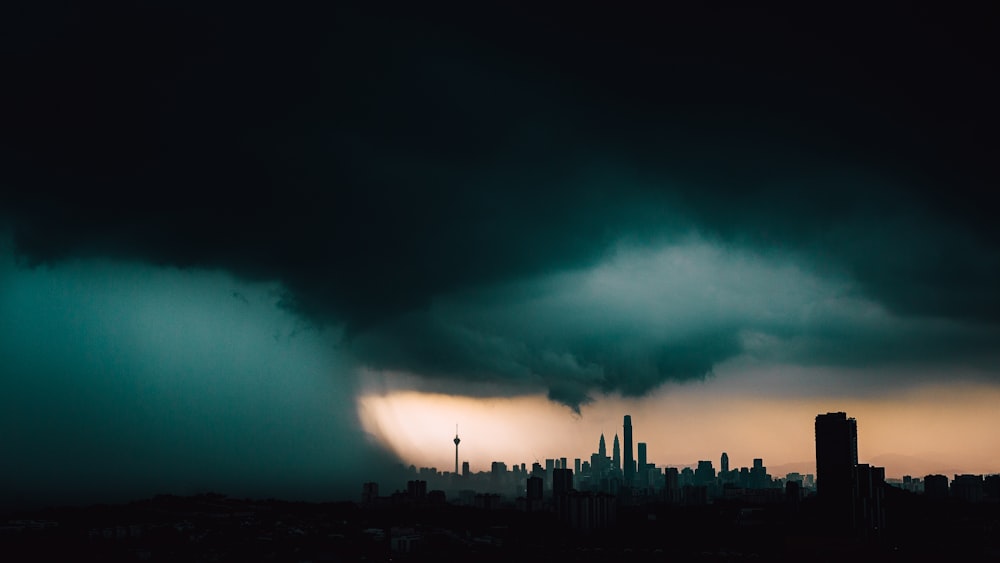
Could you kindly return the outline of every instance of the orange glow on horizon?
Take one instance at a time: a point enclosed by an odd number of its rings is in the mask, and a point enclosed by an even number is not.
[[[891,396],[835,399],[745,396],[721,391],[710,383],[666,386],[644,398],[603,397],[582,408],[582,417],[540,395],[508,398],[476,398],[406,391],[364,395],[357,402],[363,428],[409,463],[450,471],[454,468],[454,425],[459,423],[460,461],[469,461],[473,472],[488,471],[493,460],[511,465],[561,457],[587,459],[597,448],[600,434],[604,432],[610,456],[614,434],[621,435],[622,415],[632,414],[635,441],[648,443],[648,461],[659,467],[689,465],[709,458],[718,470],[720,453],[728,452],[732,467],[750,466],[754,457],[761,457],[775,478],[791,471],[815,473],[813,419],[820,413],[842,410],[859,421],[859,461],[885,467],[888,476],[1000,472],[1000,399],[1000,387],[985,385],[924,386]]]

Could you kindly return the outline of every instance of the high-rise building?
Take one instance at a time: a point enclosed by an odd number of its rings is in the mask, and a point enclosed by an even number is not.
[[[854,523],[865,535],[879,532],[885,527],[885,515],[883,506],[884,498],[885,473],[884,468],[871,466],[867,464],[856,464],[854,478],[854,499],[855,516]]]
[[[462,463],[462,475],[466,477],[470,476],[470,465],[468,461],[466,461]]]
[[[620,445],[619,438],[616,432],[613,443],[613,447],[612,466],[615,471],[621,471],[621,458]]]
[[[745,488],[751,488],[751,472],[749,468],[745,467],[741,467],[739,470],[739,474],[736,480],[740,487]]]
[[[635,486],[645,488],[649,486],[649,464],[646,460],[646,442],[639,442],[636,446],[639,458],[636,463],[635,474]]]
[[[680,475],[677,468],[669,467],[664,470],[664,483],[665,501],[673,503],[678,502],[680,498],[679,494],[681,485],[680,482]]]
[[[729,473],[729,458],[727,453],[723,452],[721,456],[720,469],[722,473]]]
[[[554,496],[559,497],[557,496],[568,494],[573,488],[573,471],[564,467],[559,469],[555,469],[553,474],[552,491]]]
[[[532,465],[532,469],[531,474],[533,477],[537,477],[544,480],[546,474],[545,470],[539,462],[534,462]]]
[[[988,502],[996,502],[1000,501],[1000,474],[984,475],[983,485],[985,500]]]
[[[767,468],[763,464],[763,458],[753,458],[753,466],[750,470],[750,477],[749,488],[760,489],[769,487],[771,482],[769,475],[767,473]]]
[[[852,477],[853,471],[858,462],[857,443],[857,427],[855,418],[848,418],[844,412],[817,415],[815,422],[816,454],[817,471],[816,475],[817,495],[833,497],[841,495],[850,496],[852,488]]]
[[[710,460],[699,460],[695,474],[696,485],[704,485],[711,484],[716,479],[715,470]]]
[[[985,497],[984,480],[983,475],[965,474],[955,474],[951,484],[951,496],[969,503],[978,503],[983,501]]]
[[[855,418],[848,418],[844,411],[817,415],[815,419],[816,463],[816,479],[817,495],[833,525],[842,526],[853,526],[854,518],[854,487],[856,467],[858,463],[857,442],[857,427]]]
[[[627,486],[631,486],[634,480],[636,467],[635,466],[635,460],[633,452],[633,441],[631,415],[625,415],[623,424],[624,430],[624,481]]]
[[[543,485],[544,481],[541,477],[528,477],[526,481],[526,491],[528,500],[537,501],[541,501],[543,496]]]
[[[600,437],[598,452],[598,455],[602,458],[607,457],[606,443],[603,432]]]
[[[595,452],[591,457],[590,465],[592,477],[596,479],[600,477],[604,468],[606,465],[607,456],[600,456]]]
[[[938,474],[931,474],[924,477],[924,495],[929,498],[942,499],[948,498],[949,494],[949,482],[946,476]]]

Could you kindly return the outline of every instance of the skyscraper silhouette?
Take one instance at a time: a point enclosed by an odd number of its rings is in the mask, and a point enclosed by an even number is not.
[[[617,471],[621,471],[621,458],[619,437],[616,432],[613,443],[613,453],[612,460],[613,468]]]
[[[554,469],[553,475],[552,488],[553,496],[559,496],[567,494],[573,489],[573,474],[572,470],[565,468]]]
[[[527,499],[531,501],[541,501],[543,496],[543,485],[544,481],[541,477],[533,476],[527,479],[526,486]]]
[[[858,462],[857,443],[857,427],[855,418],[848,418],[844,412],[816,415],[815,424],[816,454],[816,479],[817,495],[833,525],[840,526],[852,526],[854,515],[854,472]]]
[[[729,458],[727,453],[723,452],[721,456],[720,469],[722,473],[729,473]]]
[[[828,495],[849,494],[851,490],[851,474],[858,462],[857,445],[857,427],[855,418],[848,418],[844,412],[817,415],[815,422],[817,477],[817,494],[821,496]]]
[[[938,474],[929,474],[924,477],[924,493],[927,498],[940,499],[947,499],[949,495],[949,482],[946,476]]]
[[[854,473],[854,525],[866,534],[877,534],[885,527],[884,498],[885,472],[884,468],[871,466],[867,464],[857,464]]]
[[[636,469],[635,464],[635,460],[633,452],[633,442],[631,416],[625,414],[623,423],[624,429],[624,438],[625,442],[624,447],[624,481],[627,487],[633,484]]]
[[[710,460],[699,460],[695,473],[696,485],[706,485],[714,482],[716,476],[715,471]]]
[[[607,457],[606,444],[604,434],[602,433],[600,437],[598,452],[598,455],[602,458]]]

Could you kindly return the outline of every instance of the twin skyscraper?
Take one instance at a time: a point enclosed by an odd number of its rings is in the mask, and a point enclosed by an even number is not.
[[[624,459],[622,459],[622,453],[618,435],[614,436],[612,456],[608,460],[605,436],[601,435],[597,454],[591,455],[590,469],[599,475],[608,471],[616,472],[621,471],[623,484],[628,487],[636,484],[636,477],[640,470],[646,465],[645,455],[645,443],[639,443],[640,458],[638,467],[634,453],[632,424],[630,415],[625,415],[623,423],[624,451]]]

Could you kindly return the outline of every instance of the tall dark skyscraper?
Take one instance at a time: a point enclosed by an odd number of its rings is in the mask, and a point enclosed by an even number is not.
[[[816,415],[815,424],[816,456],[816,485],[818,498],[826,507],[827,514],[838,524],[850,525],[853,519],[854,474],[858,461],[856,419],[847,417],[844,412]]]
[[[720,468],[722,473],[728,473],[729,469],[729,458],[727,453],[723,452],[721,456]]]
[[[616,432],[613,442],[613,447],[612,464],[615,471],[621,471],[621,455],[619,438]]]
[[[635,460],[633,450],[633,441],[631,415],[625,415],[623,424],[624,428],[624,481],[627,486],[631,486],[634,480],[636,467],[635,466]]]
[[[598,455],[602,458],[607,457],[607,452],[605,438],[603,432],[600,437],[598,452]]]
[[[857,443],[857,427],[855,418],[848,418],[844,412],[817,415],[815,422],[816,456],[817,470],[816,478],[817,492],[819,496],[834,496],[840,494],[851,494],[852,473],[858,462]]]

